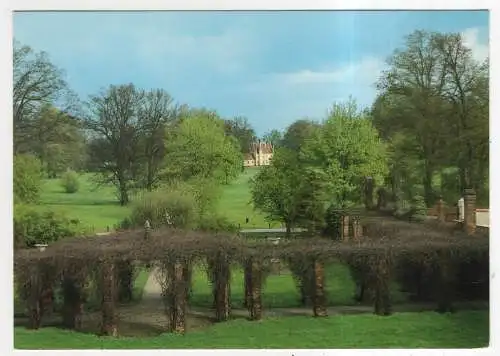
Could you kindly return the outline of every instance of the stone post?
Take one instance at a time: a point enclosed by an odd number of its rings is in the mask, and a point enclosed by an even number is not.
[[[346,241],[349,240],[349,216],[347,215],[343,215],[341,219],[342,219],[341,222],[342,227],[341,232],[342,235],[341,236],[342,240]]]
[[[465,189],[464,196],[464,222],[463,227],[465,232],[470,235],[475,233],[476,227],[476,192],[472,189]]]
[[[444,202],[442,196],[440,196],[437,203],[436,207],[437,213],[437,217],[438,221],[443,222],[445,222],[446,215],[445,212],[445,207]]]
[[[352,226],[353,224],[353,239],[357,241],[359,241],[362,237],[363,234],[362,227],[361,225],[359,216],[355,216],[354,218],[353,216]]]
[[[146,220],[144,226],[145,231],[144,234],[144,239],[146,240],[148,239],[150,235],[151,227],[149,220]]]

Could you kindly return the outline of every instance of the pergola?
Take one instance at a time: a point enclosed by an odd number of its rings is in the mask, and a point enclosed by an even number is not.
[[[61,282],[64,302],[63,320],[67,327],[79,329],[85,301],[83,293],[85,283],[90,279],[97,283],[101,298],[101,334],[118,336],[115,306],[119,294],[130,292],[134,266],[155,264],[162,271],[166,319],[171,332],[184,332],[192,265],[205,262],[211,277],[216,321],[224,321],[230,317],[230,266],[236,264],[244,266],[245,299],[251,320],[262,319],[261,288],[273,260],[279,260],[294,264],[313,271],[312,312],[314,316],[327,316],[324,280],[324,265],[331,261],[341,261],[347,264],[358,278],[357,282],[365,284],[373,293],[374,312],[383,316],[391,313],[390,282],[396,271],[409,262],[430,267],[441,285],[437,299],[439,309],[443,311],[451,310],[453,298],[453,283],[457,266],[465,260],[489,260],[489,240],[487,235],[476,232],[472,235],[449,228],[443,224],[420,224],[398,221],[388,218],[362,218],[363,234],[347,240],[338,241],[322,238],[282,240],[277,245],[264,240],[250,240],[234,235],[170,229],[126,231],[105,236],[94,236],[63,239],[41,251],[33,249],[15,251],[14,262],[15,280],[28,307],[31,327],[38,328],[54,287]]]

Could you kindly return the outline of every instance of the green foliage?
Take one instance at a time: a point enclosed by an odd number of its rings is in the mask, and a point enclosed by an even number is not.
[[[198,229],[203,231],[222,232],[238,232],[238,226],[230,221],[226,217],[216,213],[211,213],[201,217],[197,227]]]
[[[172,226],[178,228],[191,228],[195,226],[198,220],[198,207],[194,196],[185,191],[175,190],[170,190],[166,191],[147,192],[142,199],[133,203],[131,207],[132,210],[131,215],[122,222],[120,227],[125,229],[135,227],[140,227],[144,226],[146,220],[149,220],[151,227],[156,228],[162,226]]]
[[[267,219],[271,221],[275,220],[283,222],[288,229],[291,229],[297,221],[301,199],[301,192],[302,182],[300,169],[296,153],[286,148],[278,148],[274,153],[270,166],[263,167],[256,176],[250,180],[250,187],[254,206],[265,214]]]
[[[484,185],[489,169],[488,165],[489,157],[488,143],[489,137],[489,113],[488,60],[481,64],[473,58],[471,50],[467,48],[460,34],[454,33],[433,33],[422,31],[415,31],[406,38],[405,46],[396,50],[389,60],[390,69],[383,73],[378,83],[380,94],[372,107],[373,121],[383,137],[393,143],[394,154],[391,160],[391,177],[393,192],[397,189],[402,189],[406,198],[411,200],[413,195],[423,194],[427,206],[433,205],[437,196],[432,178],[443,169],[456,167],[455,179],[445,176],[448,187],[441,186],[441,194],[455,200],[452,196],[460,195],[464,188],[471,187],[477,190],[479,195],[488,195],[480,192],[489,190]],[[424,192],[412,191],[416,184],[421,185]],[[453,181],[459,182],[457,187]]]
[[[66,193],[72,194],[77,192],[79,190],[80,184],[78,175],[75,171],[69,170],[67,170],[63,175],[61,178],[61,184],[63,188],[64,188]]]
[[[13,183],[14,201],[17,203],[35,203],[39,200],[43,176],[43,172],[41,162],[35,156],[26,154],[20,154],[14,156],[13,164],[14,168],[13,177]]]
[[[51,211],[38,211],[23,205],[16,205],[14,208],[14,245],[18,247],[31,247],[38,243],[44,243],[49,244],[62,238],[83,235],[90,231],[81,225],[79,221],[75,219],[68,219],[65,215]]]
[[[212,179],[222,184],[226,184],[241,172],[242,162],[242,156],[237,139],[232,136],[227,136],[224,131],[224,121],[215,116],[202,113],[195,113],[194,115],[182,121],[179,126],[167,135],[166,146],[165,168],[164,173],[169,180],[188,180],[193,178]]]
[[[386,146],[380,139],[376,130],[369,119],[364,114],[359,112],[355,103],[352,101],[346,104],[336,104],[330,111],[328,117],[323,123],[321,129],[315,130],[312,138],[306,141],[301,150],[300,156],[304,164],[304,170],[315,175],[316,181],[321,182],[321,189],[316,193],[324,202],[326,207],[328,203],[342,209],[361,204],[363,196],[360,186],[365,176],[371,176],[377,181],[383,181],[384,176],[388,172]]]

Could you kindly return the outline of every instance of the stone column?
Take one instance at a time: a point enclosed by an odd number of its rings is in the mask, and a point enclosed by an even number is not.
[[[341,219],[341,223],[342,227],[341,232],[342,235],[341,236],[342,240],[347,241],[349,240],[349,216],[347,215],[343,215]]]
[[[363,234],[363,230],[361,225],[359,216],[354,216],[353,219],[352,223],[353,225],[353,239],[358,241],[362,238]]]
[[[443,222],[445,222],[446,215],[445,212],[445,207],[444,202],[442,197],[440,196],[437,203],[436,207],[437,213],[437,217],[438,221]]]
[[[467,234],[474,234],[476,227],[476,192],[472,189],[465,189],[464,196],[464,222],[463,226],[464,230]]]

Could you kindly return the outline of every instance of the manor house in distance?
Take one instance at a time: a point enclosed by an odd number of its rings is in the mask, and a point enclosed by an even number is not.
[[[250,153],[245,154],[244,159],[244,167],[264,166],[269,165],[273,155],[273,148],[272,144],[259,141],[252,144],[250,149]]]

